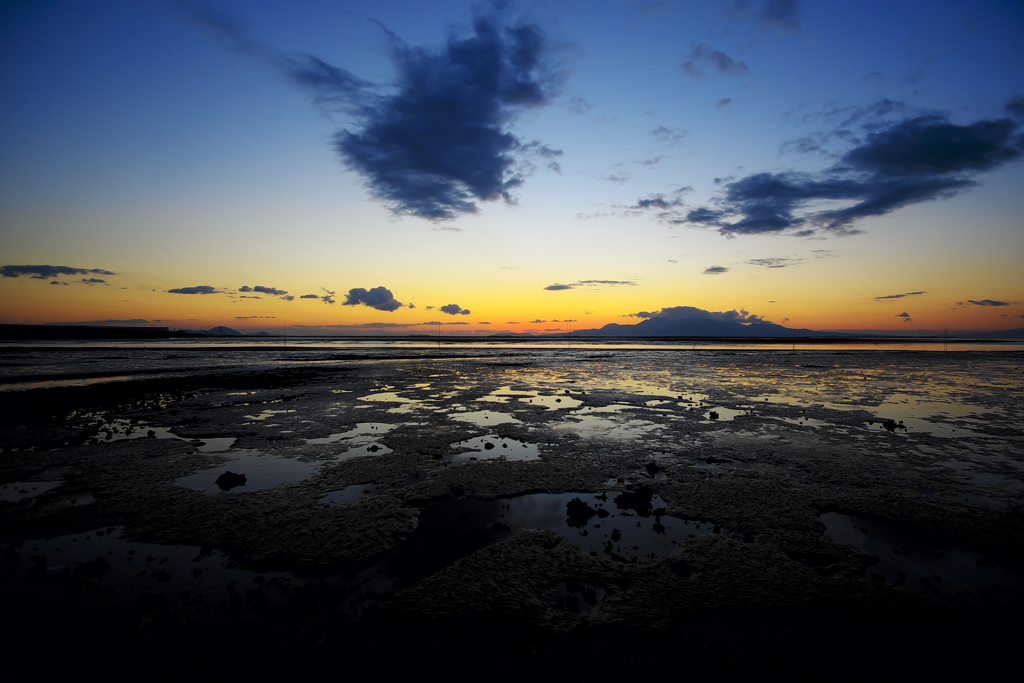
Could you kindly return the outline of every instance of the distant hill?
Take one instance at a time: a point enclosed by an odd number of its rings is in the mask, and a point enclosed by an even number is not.
[[[963,338],[978,339],[1024,339],[1024,328],[1010,329],[1012,330],[997,331],[982,333],[976,333],[965,335],[958,335]]]
[[[851,337],[856,335],[830,332],[822,332],[806,329],[793,329],[768,322],[754,322],[746,324],[731,320],[722,320],[696,314],[691,316],[673,318],[653,317],[632,325],[612,323],[598,329],[575,330],[566,336],[625,336],[648,337],[779,337],[792,338],[794,334],[798,337]]]

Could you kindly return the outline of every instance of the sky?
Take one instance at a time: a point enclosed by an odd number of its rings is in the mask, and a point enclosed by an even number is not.
[[[837,2],[804,0],[421,2],[389,0],[36,1],[5,3],[0,19],[0,323],[133,322],[180,328],[331,334],[481,334],[564,331],[632,323],[688,307],[735,319],[819,330],[1002,330],[1024,327],[1024,4],[1010,0]]]

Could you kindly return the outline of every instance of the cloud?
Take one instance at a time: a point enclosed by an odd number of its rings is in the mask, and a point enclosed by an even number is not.
[[[757,173],[725,184],[723,193],[713,199],[714,207],[699,207],[687,213],[662,218],[673,224],[689,224],[717,228],[722,235],[755,234],[787,234],[810,237],[820,231],[837,236],[861,233],[854,225],[863,218],[885,215],[905,206],[948,198],[977,185],[973,177],[1017,160],[1024,154],[1024,143],[1017,131],[1019,125],[1010,119],[984,120],[962,127],[936,115],[924,115],[869,129],[865,139],[847,152],[833,166],[817,174],[794,171]],[[821,208],[826,201],[846,204],[838,208]]]
[[[906,312],[902,312],[904,313],[899,314],[893,317],[902,318],[904,323],[909,322],[912,320],[911,316]]]
[[[873,301],[881,301],[898,299],[903,298],[910,296],[913,296],[925,294],[927,293],[923,291],[918,291],[914,292],[905,293],[883,296],[874,297]]]
[[[60,275],[88,275],[92,274],[103,275],[117,275],[113,272],[101,269],[90,269],[62,266],[40,265],[7,265],[0,267],[0,276],[7,277],[14,277],[27,276],[31,279],[52,279]]]
[[[466,309],[462,309],[459,305],[455,304],[448,304],[439,308],[439,310],[447,314],[452,315],[470,315],[470,310]]]
[[[792,257],[771,257],[769,258],[752,259],[745,262],[746,264],[765,267],[768,268],[781,268],[796,264],[803,259]]]
[[[246,320],[267,319],[276,319],[276,316],[237,316],[233,319],[242,320]]]
[[[732,100],[728,98],[723,98],[716,101],[716,105],[720,107],[725,107],[731,104]]]
[[[307,295],[302,295],[298,298],[303,299],[321,299],[320,295],[312,294],[305,294]]]
[[[703,274],[708,275],[716,275],[728,272],[728,268],[720,266],[713,266],[706,268],[703,272]]]
[[[978,306],[991,307],[996,307],[1007,306],[1011,303],[986,299],[985,299],[980,301],[972,300],[968,300],[968,303]]]
[[[335,303],[335,299],[336,291],[327,290],[326,288],[321,287],[321,290],[326,294],[318,297],[323,303],[332,305]]]
[[[631,176],[627,173],[622,173],[618,175],[614,174],[610,174],[607,176],[603,176],[602,179],[606,180],[622,185],[631,179]]]
[[[753,12],[753,2],[749,0],[735,0],[725,8],[725,14],[741,19],[753,19],[766,28],[774,28],[794,32],[800,32],[801,26],[799,17],[800,9],[799,0],[767,0],[763,2],[759,11]]]
[[[690,185],[675,190],[667,194],[657,193],[651,194],[643,198],[638,198],[636,204],[627,208],[638,210],[653,210],[651,209],[666,210],[674,209],[684,205],[683,195],[693,189]]]
[[[167,290],[168,293],[183,294],[190,294],[188,295],[199,294],[203,295],[210,294],[219,293],[219,290],[209,285],[203,285],[201,286],[186,287]]]
[[[271,287],[257,285],[256,287],[243,286],[238,289],[239,292],[253,292],[267,294],[267,295],[283,297],[289,293],[285,290],[281,290]]]
[[[745,62],[737,62],[723,52],[714,50],[707,43],[702,43],[688,55],[689,60],[679,65],[679,69],[684,75],[698,79],[702,78],[707,75],[706,71],[701,70],[700,65],[712,69],[720,75],[733,76],[740,76],[749,74],[750,70]]]
[[[1018,96],[1012,98],[1006,103],[1005,108],[1011,115],[1019,119],[1024,119],[1024,96]]]
[[[547,291],[560,291],[585,287],[618,286],[634,286],[637,284],[633,281],[594,280],[585,280],[583,281],[578,281],[572,284],[553,284],[543,288]]]
[[[391,291],[385,287],[379,286],[369,290],[362,288],[352,288],[345,296],[345,300],[342,305],[349,306],[360,305],[365,305],[380,311],[393,312],[404,305],[395,299]]]
[[[49,283],[51,285],[61,285],[68,286],[68,282],[62,282],[54,280]]]
[[[651,159],[642,160],[638,161],[634,161],[633,163],[647,167],[651,167],[657,165],[662,161],[667,158],[663,155],[659,155]]]
[[[509,128],[522,111],[549,103],[566,75],[538,25],[509,23],[501,16],[508,6],[497,2],[492,13],[475,18],[470,36],[450,35],[444,46],[435,50],[408,45],[382,25],[397,73],[390,91],[311,55],[286,53],[249,37],[237,22],[195,2],[189,4],[189,19],[211,32],[223,46],[268,66],[313,95],[315,105],[343,114],[349,125],[335,133],[333,145],[345,166],[361,175],[371,195],[386,204],[394,213],[439,221],[478,211],[475,201],[513,200],[510,193],[524,182],[525,173],[516,165],[522,144]]]
[[[245,299],[254,299],[259,300],[263,297],[256,296],[253,296],[243,295],[238,298]]]
[[[652,311],[643,311],[631,314],[623,317],[679,319],[709,319],[722,321],[746,323],[769,322],[762,317],[751,313],[743,309],[721,312],[713,312],[689,306],[674,306]]]
[[[680,143],[687,135],[688,131],[684,129],[678,129],[674,128],[670,129],[664,126],[660,126],[649,133],[658,141],[666,144],[673,145]]]
[[[95,278],[83,278],[80,282],[91,285],[94,284],[106,284],[106,280]]]
[[[584,114],[593,109],[593,105],[581,96],[577,95],[574,95],[567,101],[565,105],[568,110],[574,113],[580,114]]]

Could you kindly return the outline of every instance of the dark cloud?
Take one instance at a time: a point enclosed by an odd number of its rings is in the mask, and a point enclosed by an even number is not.
[[[452,315],[470,315],[470,310],[466,309],[462,309],[459,305],[455,304],[448,304],[439,308],[439,310],[447,314]]]
[[[251,291],[265,294],[273,296],[277,296],[281,297],[289,293],[285,290],[281,290],[271,287],[262,286],[256,285],[258,286],[253,287]]]
[[[629,207],[630,209],[647,210],[666,210],[675,209],[684,205],[683,196],[686,192],[692,191],[692,187],[688,186],[678,189],[668,194],[656,193],[643,198],[638,198],[636,204]]]
[[[276,316],[237,316],[233,319],[244,320],[269,319],[276,319]]]
[[[720,107],[724,107],[728,106],[732,102],[731,98],[723,98],[716,101],[716,105]]]
[[[336,291],[327,290],[326,288],[321,287],[321,289],[325,294],[318,297],[323,303],[333,305],[336,301],[335,302]]]
[[[68,283],[54,280],[49,283],[51,285],[61,285],[68,286]]]
[[[285,295],[280,297],[280,299],[287,301],[293,301],[296,297],[293,295]]]
[[[913,292],[891,295],[874,297],[873,301],[879,301],[892,300],[904,298],[909,296],[913,296],[925,294],[927,292],[921,291]]]
[[[311,55],[286,53],[249,37],[237,22],[196,2],[187,3],[190,19],[210,31],[225,47],[266,64],[298,86],[312,93],[317,106],[342,113],[351,124],[334,135],[334,146],[344,164],[362,176],[371,195],[385,203],[393,212],[439,221],[478,211],[475,201],[512,200],[511,192],[523,183],[525,175],[516,165],[523,145],[509,129],[517,115],[527,109],[547,104],[565,76],[538,25],[508,23],[501,15],[507,6],[499,2],[491,13],[474,19],[471,36],[451,35],[442,49],[434,50],[409,46],[382,25],[397,72],[391,92]]]
[[[899,314],[893,317],[902,318],[904,323],[909,322],[912,320],[911,316],[906,312],[902,312],[904,313]]]
[[[752,259],[745,262],[746,264],[765,267],[768,268],[781,268],[796,264],[803,259],[792,257],[772,257],[768,258]]]
[[[716,275],[726,273],[729,269],[725,267],[719,266],[712,266],[707,268],[703,272],[703,274],[708,275]]]
[[[528,321],[528,324],[543,324],[549,322],[545,320],[535,319],[537,320]]]
[[[883,126],[868,133],[864,142],[847,151],[835,165],[817,174],[801,172],[759,173],[725,184],[723,193],[713,200],[715,207],[700,207],[687,213],[668,217],[669,223],[702,225],[717,228],[722,235],[776,233],[809,236],[821,231],[838,235],[860,233],[853,225],[862,218],[884,215],[908,205],[947,198],[977,184],[973,177],[1019,159],[1024,153],[1024,143],[1017,131],[1018,125],[1010,119],[984,120],[966,126],[954,125],[938,115],[924,115]],[[823,201],[840,201],[848,204],[839,209],[814,209]]]
[[[607,176],[601,178],[621,185],[630,180],[631,178],[628,173],[622,173],[618,175],[614,174],[610,174]]]
[[[593,107],[593,105],[581,96],[575,95],[568,100],[565,105],[571,112],[579,114],[584,114],[590,111]]]
[[[755,11],[753,0],[734,0],[725,9],[725,15],[740,19],[753,19],[766,28],[776,28],[788,31],[797,32],[801,30],[799,15],[800,9],[798,0],[766,0],[760,4],[760,9]]]
[[[380,311],[393,312],[404,305],[395,299],[391,291],[381,285],[369,290],[362,288],[354,288],[349,290],[345,297],[344,305],[348,306],[361,305],[365,305]]]
[[[203,295],[210,294],[219,293],[219,290],[211,286],[205,285],[201,286],[186,287],[173,289],[168,290],[168,293],[183,294],[199,294]]]
[[[106,280],[95,278],[83,278],[80,282],[87,284],[106,284]]]
[[[756,16],[761,24],[767,27],[778,28],[796,32],[800,31],[801,27],[799,16],[799,0],[768,0]]]
[[[314,294],[309,294],[305,295],[302,295],[298,298],[303,299],[318,299],[322,298],[318,295]]]
[[[243,286],[238,289],[239,292],[244,292],[246,293],[254,291],[251,287],[247,286]]]
[[[60,275],[88,275],[92,274],[103,275],[116,275],[116,273],[101,269],[88,269],[62,266],[40,265],[7,265],[0,267],[0,274],[4,277],[14,277],[27,276],[32,279],[52,279]]]
[[[762,317],[751,313],[743,309],[721,312],[713,312],[689,306],[674,306],[652,311],[642,311],[637,313],[629,314],[623,317],[654,318],[660,318],[680,320],[708,319],[726,322],[752,323],[757,322],[769,322]]]
[[[649,133],[658,141],[666,144],[673,145],[680,143],[687,135],[689,131],[682,129],[670,129],[664,126],[660,126]]]
[[[559,291],[584,287],[619,286],[635,286],[636,282],[630,281],[596,280],[586,280],[582,281],[578,281],[572,284],[553,284],[544,288],[544,290],[551,291]]]
[[[1010,99],[1005,106],[1006,110],[1013,116],[1020,119],[1024,119],[1024,96],[1019,96]]]
[[[985,299],[980,301],[976,300],[968,300],[968,303],[974,305],[978,306],[991,307],[996,307],[1007,306],[1011,303],[986,299]]]
[[[257,296],[243,295],[238,298],[245,299],[253,299],[260,300],[262,297]]]
[[[719,74],[730,76],[741,76],[749,73],[749,68],[744,61],[736,62],[724,52],[713,50],[709,44],[702,43],[688,55],[689,60],[679,65],[679,69],[684,75],[699,79],[707,75],[699,66],[712,69]]]

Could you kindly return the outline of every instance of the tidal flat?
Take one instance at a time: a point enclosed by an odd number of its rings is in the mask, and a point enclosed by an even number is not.
[[[348,353],[319,349],[3,349],[0,383],[0,598],[8,680],[67,675],[123,679],[155,674],[199,680],[252,677],[520,680],[527,677],[683,675],[738,680],[780,669],[789,675],[914,680],[954,675],[1011,679],[1024,617],[1024,353],[1001,351],[580,349],[452,348]]]

